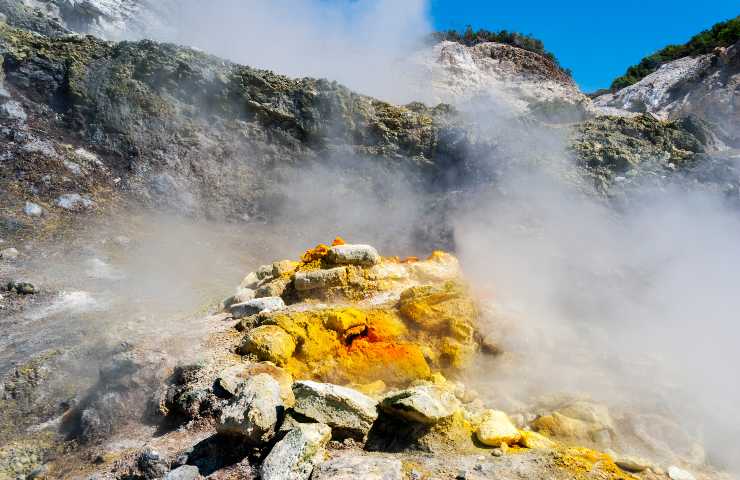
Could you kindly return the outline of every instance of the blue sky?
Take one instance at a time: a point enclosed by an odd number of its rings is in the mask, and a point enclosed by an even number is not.
[[[516,1],[478,0],[431,0],[431,15],[436,29],[463,28],[468,24],[492,30],[504,29],[532,34],[544,41],[546,48],[555,54],[563,66],[572,69],[575,78],[583,90],[591,91],[608,86],[613,78],[622,74],[626,68],[647,55],[671,43],[683,43],[696,33],[720,21],[740,15],[740,0],[640,0],[601,1],[597,0],[534,0]]]

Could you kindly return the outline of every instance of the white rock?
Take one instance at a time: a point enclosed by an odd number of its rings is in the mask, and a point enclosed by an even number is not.
[[[43,208],[39,205],[35,203],[26,201],[24,208],[24,212],[27,216],[34,217],[40,217],[43,213]]]
[[[23,150],[28,153],[36,153],[41,154],[45,156],[53,158],[57,156],[56,150],[51,142],[34,139],[22,147]]]
[[[224,308],[227,309],[233,305],[247,302],[255,298],[255,291],[251,289],[247,288],[239,288],[236,293],[236,294],[224,300]]]
[[[55,205],[61,208],[72,211],[77,211],[89,209],[95,207],[96,203],[91,199],[84,197],[76,193],[71,194],[66,194],[62,195],[55,200]]]
[[[236,320],[238,319],[264,312],[270,312],[285,309],[285,303],[281,297],[264,297],[262,298],[257,298],[241,303],[230,305],[230,311]]]
[[[0,259],[8,260],[12,260],[17,258],[19,256],[19,252],[17,249],[10,247],[12,248],[8,248],[1,250],[0,251]]]
[[[671,480],[696,480],[693,474],[687,471],[681,469],[675,466],[670,466],[668,469],[668,475]]]
[[[80,165],[74,162],[64,159],[63,163],[65,167],[71,173],[76,176],[82,176],[84,172],[85,173]]]
[[[368,433],[378,416],[377,407],[377,402],[365,395],[353,389],[336,385],[311,381],[300,381],[293,384],[293,392],[296,400],[293,409],[298,413],[317,422],[326,424],[332,427],[335,435],[352,437],[361,439]]]
[[[308,480],[316,464],[321,462],[325,454],[325,446],[331,437],[331,428],[323,424],[300,424],[295,428],[289,431],[282,440],[275,445],[265,459],[260,470],[262,480]]]
[[[245,276],[240,285],[240,288],[248,288],[254,290],[259,285],[260,279],[257,272],[251,272]]]
[[[372,266],[380,263],[381,258],[376,249],[369,245],[354,244],[356,245],[347,244],[343,245],[337,245],[330,248],[327,257],[330,262],[340,265],[351,265]]]

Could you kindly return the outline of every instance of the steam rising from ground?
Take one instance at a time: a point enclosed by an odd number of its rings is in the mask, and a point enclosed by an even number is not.
[[[402,61],[418,48],[422,39],[432,30],[427,19],[427,0],[373,0],[357,2],[334,0],[221,0],[213,3],[200,0],[182,0],[174,3],[168,13],[167,27],[149,32],[154,38],[193,46],[236,62],[296,77],[306,76],[336,80],[357,91],[392,101],[402,102],[411,100],[416,89],[403,79],[410,73]]]

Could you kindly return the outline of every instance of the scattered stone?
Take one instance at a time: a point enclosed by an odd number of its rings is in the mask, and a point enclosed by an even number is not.
[[[381,408],[389,414],[396,415],[411,421],[426,424],[434,424],[454,414],[459,409],[460,404],[454,394],[437,386],[424,385],[393,393],[384,398],[381,403]]]
[[[12,248],[8,248],[1,250],[0,251],[0,259],[7,260],[12,260],[16,259],[19,255],[19,251],[17,249],[10,247]]]
[[[65,159],[63,163],[66,169],[75,176],[82,176],[84,172],[81,166],[75,162]]]
[[[296,347],[294,340],[287,332],[280,327],[275,325],[263,325],[248,332],[241,345],[239,351],[242,355],[255,354],[259,360],[270,361],[278,365],[284,365],[288,359],[292,357]]]
[[[378,416],[377,407],[377,402],[365,395],[353,389],[330,384],[310,381],[298,381],[293,386],[293,391],[296,401],[293,408],[295,412],[317,422],[329,425],[333,430],[334,437],[348,437],[361,439],[366,436]]]
[[[331,428],[323,424],[300,424],[299,427],[288,432],[283,439],[276,444],[265,459],[260,470],[262,480],[308,480],[316,464],[323,460],[325,453],[325,447],[331,437]]]
[[[263,280],[267,278],[272,276],[273,267],[272,264],[268,264],[270,265],[263,265],[258,268],[255,273],[256,273],[258,280],[262,281]]]
[[[353,480],[357,479],[370,480],[403,480],[402,463],[400,460],[390,457],[384,456],[372,456],[350,453],[332,459],[319,465],[315,468],[311,477],[312,480]]]
[[[281,397],[279,384],[270,375],[260,374],[248,379],[239,393],[223,409],[218,421],[217,430],[220,434],[244,437],[250,443],[257,445],[265,444],[273,438],[282,419],[284,407]]]
[[[43,208],[39,205],[35,203],[26,201],[24,208],[24,212],[27,216],[34,217],[40,217],[43,213]]]
[[[689,472],[679,468],[675,466],[670,466],[667,471],[668,475],[671,480],[696,480],[693,474]]]
[[[244,302],[231,305],[229,309],[235,319],[239,319],[260,313],[285,309],[285,304],[282,298],[278,297],[264,297],[262,298],[257,298]]]
[[[55,205],[66,210],[77,211],[89,209],[95,207],[96,203],[90,199],[82,196],[79,194],[76,193],[72,194],[66,194],[62,195],[55,200]]]
[[[188,465],[183,465],[171,471],[165,475],[164,480],[199,480],[203,478],[200,474],[198,468],[194,466]]]
[[[483,414],[481,423],[476,431],[476,436],[479,441],[485,445],[492,446],[499,446],[503,443],[510,445],[517,443],[521,438],[520,433],[505,413],[501,411],[493,410],[486,410]]]
[[[141,453],[137,459],[137,465],[146,480],[152,480],[162,478],[169,470],[168,465],[157,451],[151,449],[147,449]]]
[[[22,147],[25,152],[30,153],[37,153],[43,155],[47,157],[53,158],[57,156],[57,154],[53,144],[48,141],[31,138],[30,137],[30,141]]]
[[[376,249],[369,245],[352,245],[346,244],[344,245],[337,245],[330,248],[327,257],[330,262],[340,265],[349,265],[372,266],[380,263],[381,258]]]
[[[330,269],[299,272],[295,274],[294,283],[296,290],[301,291],[308,291],[318,289],[325,289],[330,287],[339,286],[346,282],[347,274],[346,267],[338,267]]]

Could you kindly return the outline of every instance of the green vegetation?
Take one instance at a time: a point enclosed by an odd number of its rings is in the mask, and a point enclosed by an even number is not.
[[[561,70],[571,76],[570,70],[562,68],[554,54],[546,50],[543,42],[533,36],[505,30],[497,31],[490,31],[482,28],[475,32],[469,24],[465,31],[461,33],[456,30],[449,30],[445,32],[436,32],[432,34],[432,40],[436,42],[443,41],[450,41],[459,43],[468,46],[474,46],[481,43],[490,42],[495,42],[513,46],[545,56],[550,60]]]
[[[703,31],[690,39],[685,45],[670,45],[651,55],[642,59],[638,64],[628,68],[625,74],[615,79],[610,86],[612,92],[633,84],[655,71],[663,64],[683,57],[700,55],[712,52],[716,47],[727,47],[740,40],[740,15],[738,17],[716,24],[708,30]]]

